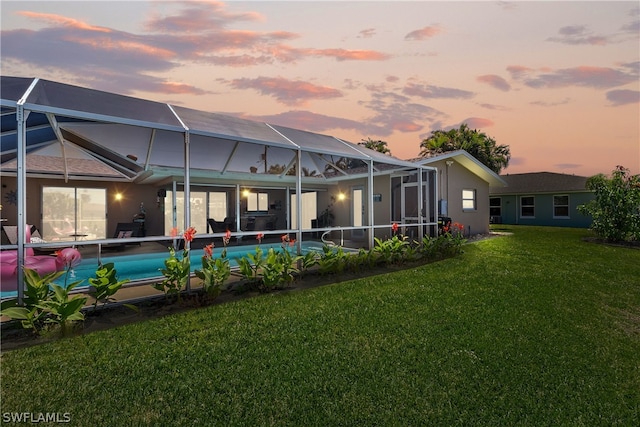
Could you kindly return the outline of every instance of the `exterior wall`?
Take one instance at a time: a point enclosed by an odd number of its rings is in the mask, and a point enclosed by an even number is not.
[[[588,202],[594,198],[593,193],[587,192],[572,193],[564,192],[558,192],[551,194],[537,194],[497,195],[491,196],[492,198],[501,197],[501,213],[500,222],[504,224],[521,225],[554,226],[588,228],[591,224],[592,218],[577,211],[577,207]],[[569,195],[569,218],[554,218],[553,195]],[[520,201],[522,196],[534,196],[534,218],[520,216]]]
[[[438,167],[438,177],[439,181],[438,188],[439,194],[437,198],[447,200],[448,213],[446,216],[451,217],[452,221],[462,223],[465,227],[465,234],[471,235],[489,232],[489,184],[463,166],[454,161],[449,167],[444,160],[429,165]],[[464,210],[462,206],[462,190],[475,190],[476,196],[476,210]]]
[[[118,222],[132,222],[133,215],[139,213],[140,205],[143,202],[146,212],[146,230],[148,235],[164,235],[164,216],[163,203],[159,207],[156,202],[158,188],[154,186],[114,182],[88,181],[71,181],[66,183],[62,180],[58,180],[39,178],[28,178],[26,182],[26,217],[27,223],[35,225],[40,229],[42,228],[42,186],[72,187],[83,188],[97,188],[106,189],[107,199],[107,223],[106,238],[112,238]],[[17,219],[17,206],[3,202],[2,218],[7,220],[5,224],[10,225],[16,225]],[[2,177],[3,194],[9,191],[17,191],[17,180],[13,177]],[[124,197],[119,202],[115,200],[115,193],[121,193]]]

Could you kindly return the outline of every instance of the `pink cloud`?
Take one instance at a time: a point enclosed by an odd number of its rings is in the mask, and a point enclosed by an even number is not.
[[[378,61],[389,59],[390,55],[384,53],[371,50],[358,50],[336,49],[305,49],[301,51],[311,56],[321,56],[332,57],[339,61],[348,60]]]
[[[480,129],[493,126],[494,122],[490,119],[475,117],[471,117],[464,120],[457,124],[445,127],[444,130],[448,130],[461,127],[459,125],[465,124],[471,129]]]
[[[438,24],[429,26],[416,30],[410,32],[405,36],[404,40],[414,41],[418,41],[428,39],[433,37],[443,32],[442,28]]]
[[[252,79],[247,78],[235,79],[228,83],[235,89],[253,89],[264,95],[271,96],[280,102],[287,105],[303,105],[308,101],[314,99],[328,99],[342,97],[342,92],[336,89],[324,86],[319,86],[308,82],[297,80],[289,80],[282,78],[259,77]]]
[[[18,11],[17,14],[40,21],[47,22],[55,26],[56,25],[70,28],[96,32],[109,33],[113,31],[105,27],[93,26],[81,21],[55,14],[40,13],[27,11]]]
[[[606,96],[607,100],[611,102],[613,106],[618,106],[630,104],[640,103],[640,91],[630,90],[614,90],[606,92]]]
[[[194,86],[181,83],[173,82],[164,82],[160,84],[159,91],[167,94],[181,94],[202,95],[210,92],[200,89],[199,89]]]
[[[479,82],[488,84],[493,87],[502,91],[509,91],[511,88],[510,84],[503,78],[499,76],[495,75],[481,75],[483,76],[478,76],[476,80]]]
[[[179,33],[210,32],[214,29],[218,29],[226,27],[230,23],[240,21],[261,21],[264,19],[259,13],[253,12],[248,12],[234,13],[227,11],[225,3],[217,1],[206,1],[204,2],[182,2],[184,8],[178,13],[172,16],[160,17],[151,17],[146,24],[147,31],[162,33]]]

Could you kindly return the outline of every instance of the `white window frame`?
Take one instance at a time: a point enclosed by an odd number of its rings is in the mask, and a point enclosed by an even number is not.
[[[475,189],[462,189],[462,207],[463,211],[477,211],[477,204],[476,195],[477,193]],[[469,207],[469,202],[471,203],[472,207]]]
[[[269,209],[269,193],[265,192],[251,192],[246,195],[247,201],[247,212],[267,212]]]
[[[39,230],[46,240],[74,241],[85,238],[94,239],[103,239],[107,237],[107,189],[99,187],[63,187],[52,185],[44,185],[41,190],[42,204],[42,222],[43,230]],[[101,218],[91,218],[87,219],[83,218],[82,195],[85,191],[95,192],[99,192],[102,199],[104,211]],[[73,212],[57,212],[47,213],[53,208],[47,204],[45,192],[60,190],[64,192],[73,193],[72,199],[73,207]],[[55,222],[59,223],[61,221],[66,222],[56,233],[52,233],[45,225],[49,225],[51,230],[58,229],[52,224]],[[94,199],[94,203],[100,201]],[[62,219],[66,216],[66,221]]]
[[[570,195],[566,194],[560,194],[556,195],[553,195],[552,198],[553,218],[556,219],[570,219]],[[567,201],[566,204],[556,204],[556,197],[566,197]],[[557,215],[556,212],[556,208],[566,208],[567,214],[568,215]]]
[[[529,195],[525,196],[520,196],[520,209],[519,214],[520,218],[531,219],[535,219],[535,196]],[[523,208],[526,208],[525,207],[534,209],[533,210],[533,214],[531,215],[523,215]],[[530,198],[533,200],[533,204],[524,204],[522,200],[526,198]]]

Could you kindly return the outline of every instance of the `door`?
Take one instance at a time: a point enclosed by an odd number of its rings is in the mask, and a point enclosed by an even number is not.
[[[364,191],[364,187],[360,186],[352,187],[352,195],[351,193],[352,207],[351,211],[352,213],[352,226],[357,227],[364,226],[365,222],[364,215],[365,217]],[[360,239],[364,238],[364,229],[358,229],[356,230],[352,230],[352,238],[356,239]]]

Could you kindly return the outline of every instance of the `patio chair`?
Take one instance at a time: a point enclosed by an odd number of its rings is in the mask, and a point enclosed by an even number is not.
[[[118,223],[115,231],[113,237],[115,239],[121,239],[135,237],[143,237],[141,230],[141,224],[136,222],[130,223]],[[140,242],[135,242],[133,243],[120,243],[108,244],[102,245],[102,249],[120,250],[124,250],[127,244],[136,244],[140,246]]]
[[[212,233],[223,233],[227,231],[227,230],[232,231],[236,231],[236,224],[235,217],[227,217],[221,222],[216,220],[212,218],[207,219],[210,229],[211,228]]]

